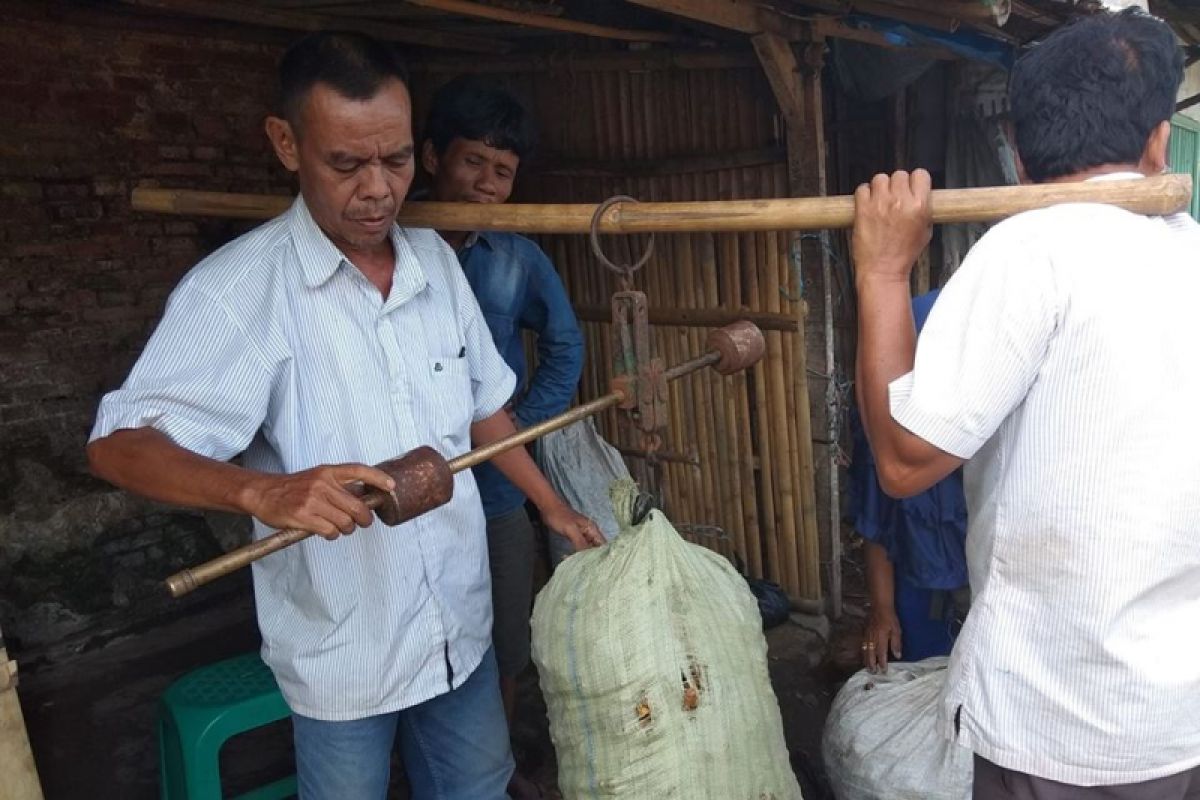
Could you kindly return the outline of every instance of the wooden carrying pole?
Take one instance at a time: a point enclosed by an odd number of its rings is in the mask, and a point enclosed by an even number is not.
[[[715,201],[616,203],[599,219],[598,230],[603,233],[742,232],[784,230],[821,230],[851,227],[855,205],[851,196]],[[931,200],[934,223],[986,222],[1002,219],[1024,211],[1063,203],[1084,202],[1113,204],[1141,214],[1158,215],[1179,212],[1191,202],[1192,182],[1189,175],[1169,174],[1150,178],[965,189],[934,190]],[[596,204],[486,204],[415,202],[404,204],[397,219],[401,226],[426,227],[444,230],[493,230],[524,233],[580,234],[590,231]],[[289,207],[293,198],[273,195],[236,194],[169,189],[136,188],[132,195],[133,210],[185,215],[267,219],[278,215]]]

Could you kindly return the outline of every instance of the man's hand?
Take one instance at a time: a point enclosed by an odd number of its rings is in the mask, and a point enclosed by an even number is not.
[[[896,659],[902,658],[901,647],[901,630],[898,618],[892,607],[873,607],[868,617],[863,636],[862,656],[864,666],[873,673],[883,673],[887,671],[889,650]]]
[[[604,536],[596,524],[588,518],[578,513],[564,503],[560,503],[548,509],[539,509],[543,523],[553,532],[571,542],[577,552],[578,551],[605,544]]]
[[[932,221],[930,205],[931,179],[927,170],[919,169],[911,173],[899,171],[889,176],[881,174],[875,176],[870,183],[860,185],[854,194],[855,212],[852,240],[852,253],[856,279],[876,278],[907,282],[913,265],[931,239]]]
[[[247,512],[265,524],[276,528],[306,530],[331,540],[372,523],[373,513],[360,499],[346,489],[346,484],[357,482],[388,492],[394,491],[395,485],[391,477],[376,468],[361,464],[343,464],[322,466],[289,475],[259,474],[245,486],[243,504]]]

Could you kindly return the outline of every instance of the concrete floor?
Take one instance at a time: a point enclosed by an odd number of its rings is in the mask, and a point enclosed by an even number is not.
[[[21,663],[20,696],[47,800],[110,798],[134,800],[157,797],[157,752],[153,734],[156,699],[173,679],[195,667],[257,648],[258,642],[251,595],[246,586],[148,629],[110,639],[95,638],[52,653],[11,654]],[[772,680],[780,703],[792,762],[807,800],[829,798],[820,757],[820,731],[835,690],[852,669],[857,622],[852,617],[836,628],[829,648],[816,635],[789,623],[767,632]],[[285,721],[231,740],[221,755],[226,794],[235,794],[293,771],[289,724]],[[514,746],[524,773],[552,786],[556,769],[543,705],[532,669],[522,684],[522,714],[514,729]],[[408,798],[399,768],[395,770],[393,798]]]

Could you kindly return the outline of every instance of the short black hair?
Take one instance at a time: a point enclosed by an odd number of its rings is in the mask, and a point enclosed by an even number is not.
[[[319,83],[326,84],[344,97],[355,100],[367,100],[375,96],[383,84],[390,80],[398,80],[407,85],[408,75],[400,49],[395,45],[377,40],[364,34],[353,32],[324,31],[311,34],[297,41],[286,51],[279,65],[277,113],[297,129],[301,110],[309,92]]]
[[[530,114],[514,95],[492,80],[478,76],[460,75],[440,87],[433,97],[424,133],[438,155],[443,155],[453,138],[480,141],[496,149],[513,151],[522,160],[531,154],[536,146],[536,130]]]
[[[1172,116],[1183,73],[1183,57],[1170,26],[1136,7],[1116,13],[1105,12],[1081,18],[1051,33],[1016,62],[1010,78],[1009,92],[1016,147],[1029,178],[1038,183],[1107,164],[1137,163],[1154,128]]]

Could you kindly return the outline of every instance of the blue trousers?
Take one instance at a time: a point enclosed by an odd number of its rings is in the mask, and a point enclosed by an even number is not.
[[[350,721],[323,721],[292,714],[300,800],[385,800],[390,776],[390,758],[397,733],[414,800],[505,800],[508,781],[514,768],[494,653],[490,648],[480,665],[460,688],[401,711]]]
[[[934,597],[940,591],[922,588],[912,585],[900,575],[895,576],[895,606],[902,633],[902,648],[905,661],[917,661],[934,656],[946,656],[950,654],[957,632],[953,603],[948,592],[942,592],[941,614],[934,614],[935,605]]]

